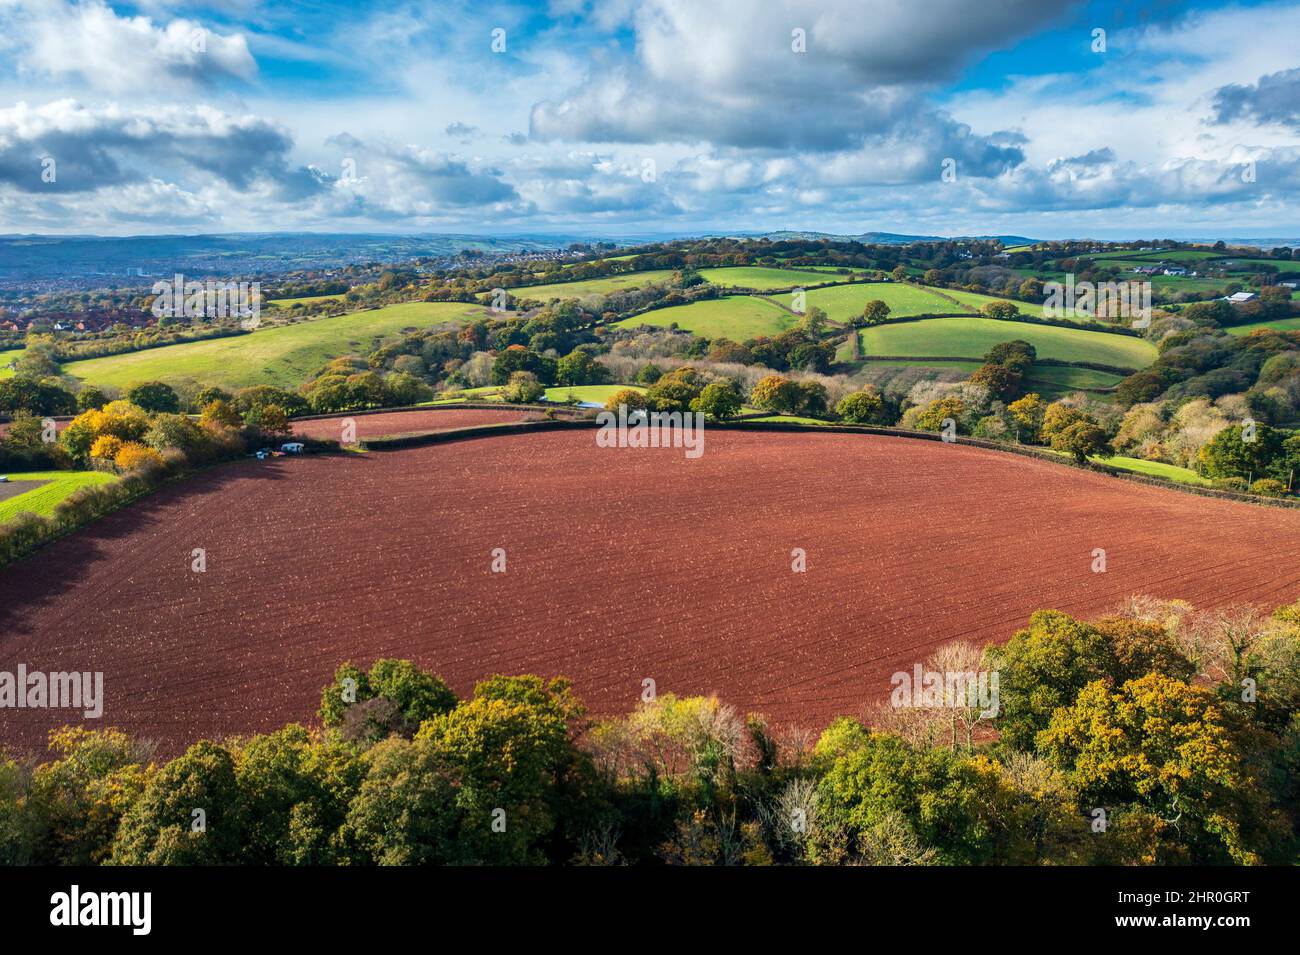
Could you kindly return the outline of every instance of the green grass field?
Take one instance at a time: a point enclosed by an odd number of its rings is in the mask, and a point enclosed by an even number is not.
[[[642,325],[668,327],[675,322],[679,327],[708,338],[726,337],[735,341],[742,341],[761,336],[776,335],[797,323],[800,317],[763,298],[748,296],[729,296],[724,298],[699,301],[686,305],[654,310],[617,323],[621,327],[636,327]]]
[[[1161,478],[1181,483],[1206,486],[1211,485],[1211,481],[1202,477],[1190,469],[1166,463],[1117,455],[1110,458],[1090,457],[1090,461],[1134,473]],[[1040,448],[1048,453],[1062,457],[1067,457],[1066,453]]]
[[[983,305],[991,302],[1008,300],[966,291],[942,289],[941,293],[957,300],[974,312],[978,312]],[[1012,301],[1022,314],[1031,315],[1038,317],[1042,316],[1043,307],[1041,303],[1031,303],[1020,301]]]
[[[1062,366],[1036,365],[1023,385],[1024,392],[1036,392],[1045,399],[1052,400],[1079,389],[1111,388],[1121,380],[1120,376],[1095,370]],[[981,367],[982,362],[978,359],[961,360],[911,361],[902,360],[861,362],[862,366],[872,368],[878,367],[897,368],[920,367],[938,370],[958,370],[968,375]],[[842,346],[836,360],[845,361],[845,350]],[[1094,396],[1102,400],[1106,396]]]
[[[1067,390],[1082,388],[1112,388],[1122,380],[1121,376],[1097,370],[1064,366],[1035,365],[1030,372],[1029,379],[1030,383],[1045,383]]]
[[[834,423],[817,419],[793,415],[768,415],[763,417],[747,418],[743,423],[752,421],[755,422],[778,422],[825,426]]]
[[[846,322],[861,315],[867,302],[880,299],[889,306],[891,316],[908,316],[959,311],[953,305],[928,290],[901,283],[855,283],[810,291],[805,294],[806,307],[820,307],[832,320]],[[790,308],[793,303],[793,294],[783,294],[776,299]]]
[[[587,300],[601,297],[615,291],[622,291],[671,280],[673,270],[652,270],[577,281],[507,289],[509,293],[517,299],[526,299],[548,302],[552,299],[571,299]]]
[[[18,513],[31,512],[43,516],[51,516],[56,505],[82,487],[107,484],[118,479],[115,475],[97,471],[52,471],[44,472],[10,473],[6,475],[11,481],[45,481],[50,482],[0,502],[0,524],[12,520]]]
[[[815,270],[785,269],[762,267],[720,267],[700,269],[699,274],[712,284],[733,287],[741,287],[764,290],[819,284],[842,279],[847,281],[848,277]]]
[[[994,344],[1015,339],[1027,341],[1035,347],[1039,357],[1073,361],[1082,361],[1138,369],[1148,366],[1156,357],[1156,349],[1144,340],[1127,336],[1018,322],[1009,322],[978,318],[940,318],[870,327],[860,330],[864,354],[873,355],[961,358],[981,358]]]
[[[13,372],[7,366],[21,356],[25,349],[15,349],[0,351],[0,379],[7,377],[12,376]]]
[[[1256,330],[1263,329],[1271,329],[1277,331],[1293,331],[1300,330],[1300,317],[1261,322],[1231,327],[1225,329],[1229,334],[1241,336],[1247,335]]]
[[[548,388],[545,393],[546,400],[554,402],[564,402],[571,395],[581,402],[588,402],[604,404],[611,396],[623,390],[646,391],[644,387],[632,385],[608,384],[609,385],[556,386]]]
[[[316,302],[338,300],[344,298],[345,293],[330,294],[292,298],[271,299],[267,300],[267,304],[279,308],[287,309],[299,304],[308,304]]]
[[[243,336],[180,344],[64,364],[63,371],[89,383],[123,388],[131,382],[150,380],[175,381],[189,379],[203,384],[235,389],[263,384],[293,389],[329,360],[347,354],[366,354],[380,339],[489,313],[480,306],[461,303],[420,303],[396,304],[385,308],[261,329]]]
[[[1229,279],[1198,278],[1158,275],[1141,278],[1150,280],[1154,291],[1164,294],[1175,294],[1179,292],[1222,292],[1228,283]],[[1135,274],[1132,278],[1139,278]]]

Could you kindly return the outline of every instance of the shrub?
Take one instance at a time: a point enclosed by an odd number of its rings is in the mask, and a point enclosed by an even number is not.
[[[114,463],[120,470],[129,471],[152,465],[161,467],[164,463],[162,455],[156,450],[144,444],[137,442],[127,442],[122,444],[114,458]]]
[[[1273,498],[1282,498],[1287,492],[1286,484],[1276,479],[1265,478],[1254,481],[1250,486],[1250,492],[1256,495]]]
[[[91,447],[90,452],[90,457],[114,461],[123,446],[123,442],[115,436],[106,434],[97,437]]]
[[[860,424],[877,422],[883,410],[883,400],[879,391],[873,386],[867,385],[860,391],[852,393],[842,398],[836,407],[836,414],[846,422]]]
[[[779,413],[792,413],[800,407],[802,396],[798,384],[785,376],[773,374],[765,377],[756,384],[750,395],[750,401],[755,407]]]
[[[526,371],[517,371],[512,373],[502,393],[504,399],[508,402],[524,404],[538,402],[544,395],[546,390],[534,373]]]
[[[620,405],[625,405],[629,410],[646,408],[647,404],[645,396],[642,392],[632,389],[623,389],[612,394],[605,403],[606,410],[617,411]]]

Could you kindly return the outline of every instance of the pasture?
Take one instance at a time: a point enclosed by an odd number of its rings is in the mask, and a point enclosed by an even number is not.
[[[867,301],[880,300],[889,306],[891,317],[958,312],[959,308],[927,289],[901,283],[886,282],[882,283],[857,283],[807,291],[805,295],[806,307],[819,307],[834,321],[846,323],[861,316]],[[776,299],[790,308],[793,303],[793,294],[783,294]]]
[[[1011,301],[1019,310],[1023,314],[1041,317],[1043,312],[1043,305],[1039,303],[1032,303],[1015,300],[1009,300],[961,290],[942,289],[935,291],[955,299],[972,312],[976,313],[986,304],[997,301]]]
[[[122,388],[135,381],[157,380],[174,381],[186,380],[233,389],[265,384],[293,389],[329,360],[348,354],[364,354],[385,338],[490,314],[481,306],[462,303],[416,303],[401,304],[287,325],[269,326],[241,336],[172,345],[125,354],[72,362],[63,365],[63,371],[90,384]]]
[[[867,327],[860,330],[863,353],[869,355],[963,358],[980,358],[998,343],[1018,339],[1032,343],[1040,357],[1069,361],[1081,361],[1135,369],[1144,368],[1156,359],[1156,349],[1145,340],[1111,333],[1079,330],[1019,322],[1010,322],[979,318],[939,318]]]
[[[19,347],[18,349],[0,350],[0,379],[12,376],[13,372],[8,366],[22,355],[25,349]]]
[[[548,303],[552,300],[576,299],[586,301],[597,299],[614,292],[643,287],[650,284],[670,282],[673,275],[673,270],[651,270],[642,272],[628,273],[570,282],[563,282],[505,289],[513,298],[532,300]]]
[[[53,515],[54,507],[74,492],[84,487],[111,483],[117,479],[113,474],[97,471],[50,471],[44,472],[7,473],[10,483],[42,482],[37,486],[31,487],[23,492],[9,497],[0,497],[0,525],[6,522],[23,512],[29,512],[48,517]],[[8,485],[0,484],[0,496]]]
[[[720,267],[700,269],[698,273],[710,283],[722,286],[751,288],[759,291],[827,283],[839,280],[847,281],[849,276],[809,269],[784,269],[765,267]]]
[[[654,310],[617,323],[617,327],[637,327],[643,325],[668,327],[674,324],[695,334],[710,338],[725,337],[739,342],[761,336],[776,335],[798,323],[801,317],[762,297],[746,296],[729,296],[718,299],[708,299],[684,305]]]

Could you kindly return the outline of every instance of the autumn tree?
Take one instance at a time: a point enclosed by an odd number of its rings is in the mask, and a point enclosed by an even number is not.
[[[864,308],[862,317],[865,325],[875,325],[884,322],[888,317],[891,311],[888,305],[884,301],[876,299],[867,302]]]
[[[1038,740],[1040,752],[1066,773],[1084,806],[1136,806],[1158,819],[1165,836],[1158,849],[1160,862],[1204,864],[1253,864],[1265,861],[1281,829],[1264,795],[1262,781],[1255,776],[1243,747],[1212,692],[1153,672],[1113,689],[1101,680],[1086,684],[1072,704],[1056,711]]]
[[[860,424],[878,422],[884,406],[883,399],[878,389],[870,385],[865,385],[862,390],[850,394],[842,398],[836,407],[836,414],[846,422]]]

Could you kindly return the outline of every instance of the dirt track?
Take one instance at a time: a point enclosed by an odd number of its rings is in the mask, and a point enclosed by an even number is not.
[[[1157,489],[1001,453],[898,438],[839,434],[711,432],[702,459],[686,460],[681,450],[599,449],[586,430],[503,436],[396,452],[245,462],[206,473],[118,513],[0,574],[0,670],[104,670],[108,724],[161,740],[166,753],[199,736],[268,729],[314,716],[320,690],[339,661],[408,656],[442,674],[459,694],[493,671],[565,674],[596,713],[624,712],[636,704],[646,677],[662,692],[717,693],[742,709],[759,710],[778,721],[815,726],[887,694],[889,677],[953,638],[1005,639],[1038,607],[1098,615],[1132,592],[1187,599],[1199,606],[1249,601],[1272,607],[1300,596],[1300,512],[1218,501]],[[50,726],[76,720],[66,711],[2,710],[0,744],[37,747]],[[507,574],[489,573],[492,549],[507,549]],[[807,550],[807,573],[791,573],[791,548]],[[207,573],[190,572],[191,550],[207,551]],[[1108,573],[1089,570],[1097,546],[1107,551]]]

